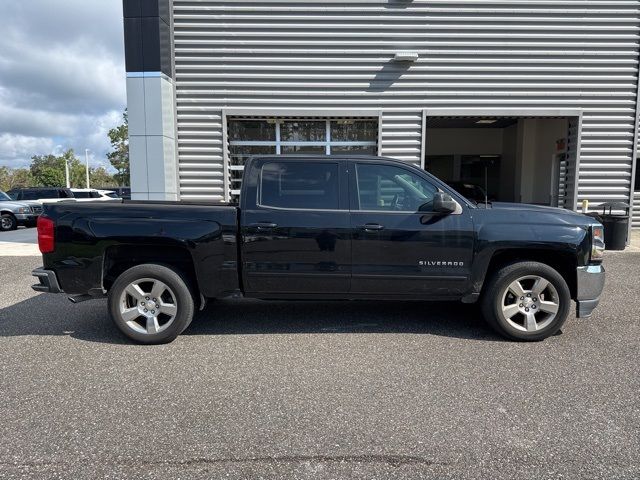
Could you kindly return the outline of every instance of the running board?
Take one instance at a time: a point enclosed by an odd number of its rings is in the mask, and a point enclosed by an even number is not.
[[[82,295],[69,296],[68,299],[71,302],[75,304],[79,303],[96,298],[98,298],[87,294],[80,294]]]

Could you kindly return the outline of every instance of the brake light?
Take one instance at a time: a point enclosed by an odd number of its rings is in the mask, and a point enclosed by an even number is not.
[[[37,222],[38,244],[41,253],[49,253],[55,250],[54,225],[54,221],[43,215],[39,215]]]

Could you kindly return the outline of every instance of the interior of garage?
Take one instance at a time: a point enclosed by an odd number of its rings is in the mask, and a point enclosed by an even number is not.
[[[487,200],[558,206],[560,197],[565,189],[562,184],[567,162],[567,140],[569,129],[569,118],[489,117],[426,117],[425,148],[425,169],[459,189],[465,189],[469,196],[473,187],[477,197],[486,194]]]

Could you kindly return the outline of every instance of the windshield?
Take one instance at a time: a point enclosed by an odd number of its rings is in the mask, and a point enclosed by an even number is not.
[[[0,201],[12,200],[5,192],[1,191],[0,192]]]

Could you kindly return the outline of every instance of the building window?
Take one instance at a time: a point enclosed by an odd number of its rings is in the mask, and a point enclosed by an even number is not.
[[[280,118],[276,119],[258,118],[234,118],[230,117],[227,122],[230,193],[232,197],[239,195],[243,169],[246,159],[254,155],[305,154],[328,155],[333,154],[356,155],[377,155],[378,146],[378,119],[350,119],[336,118],[310,119]]]

